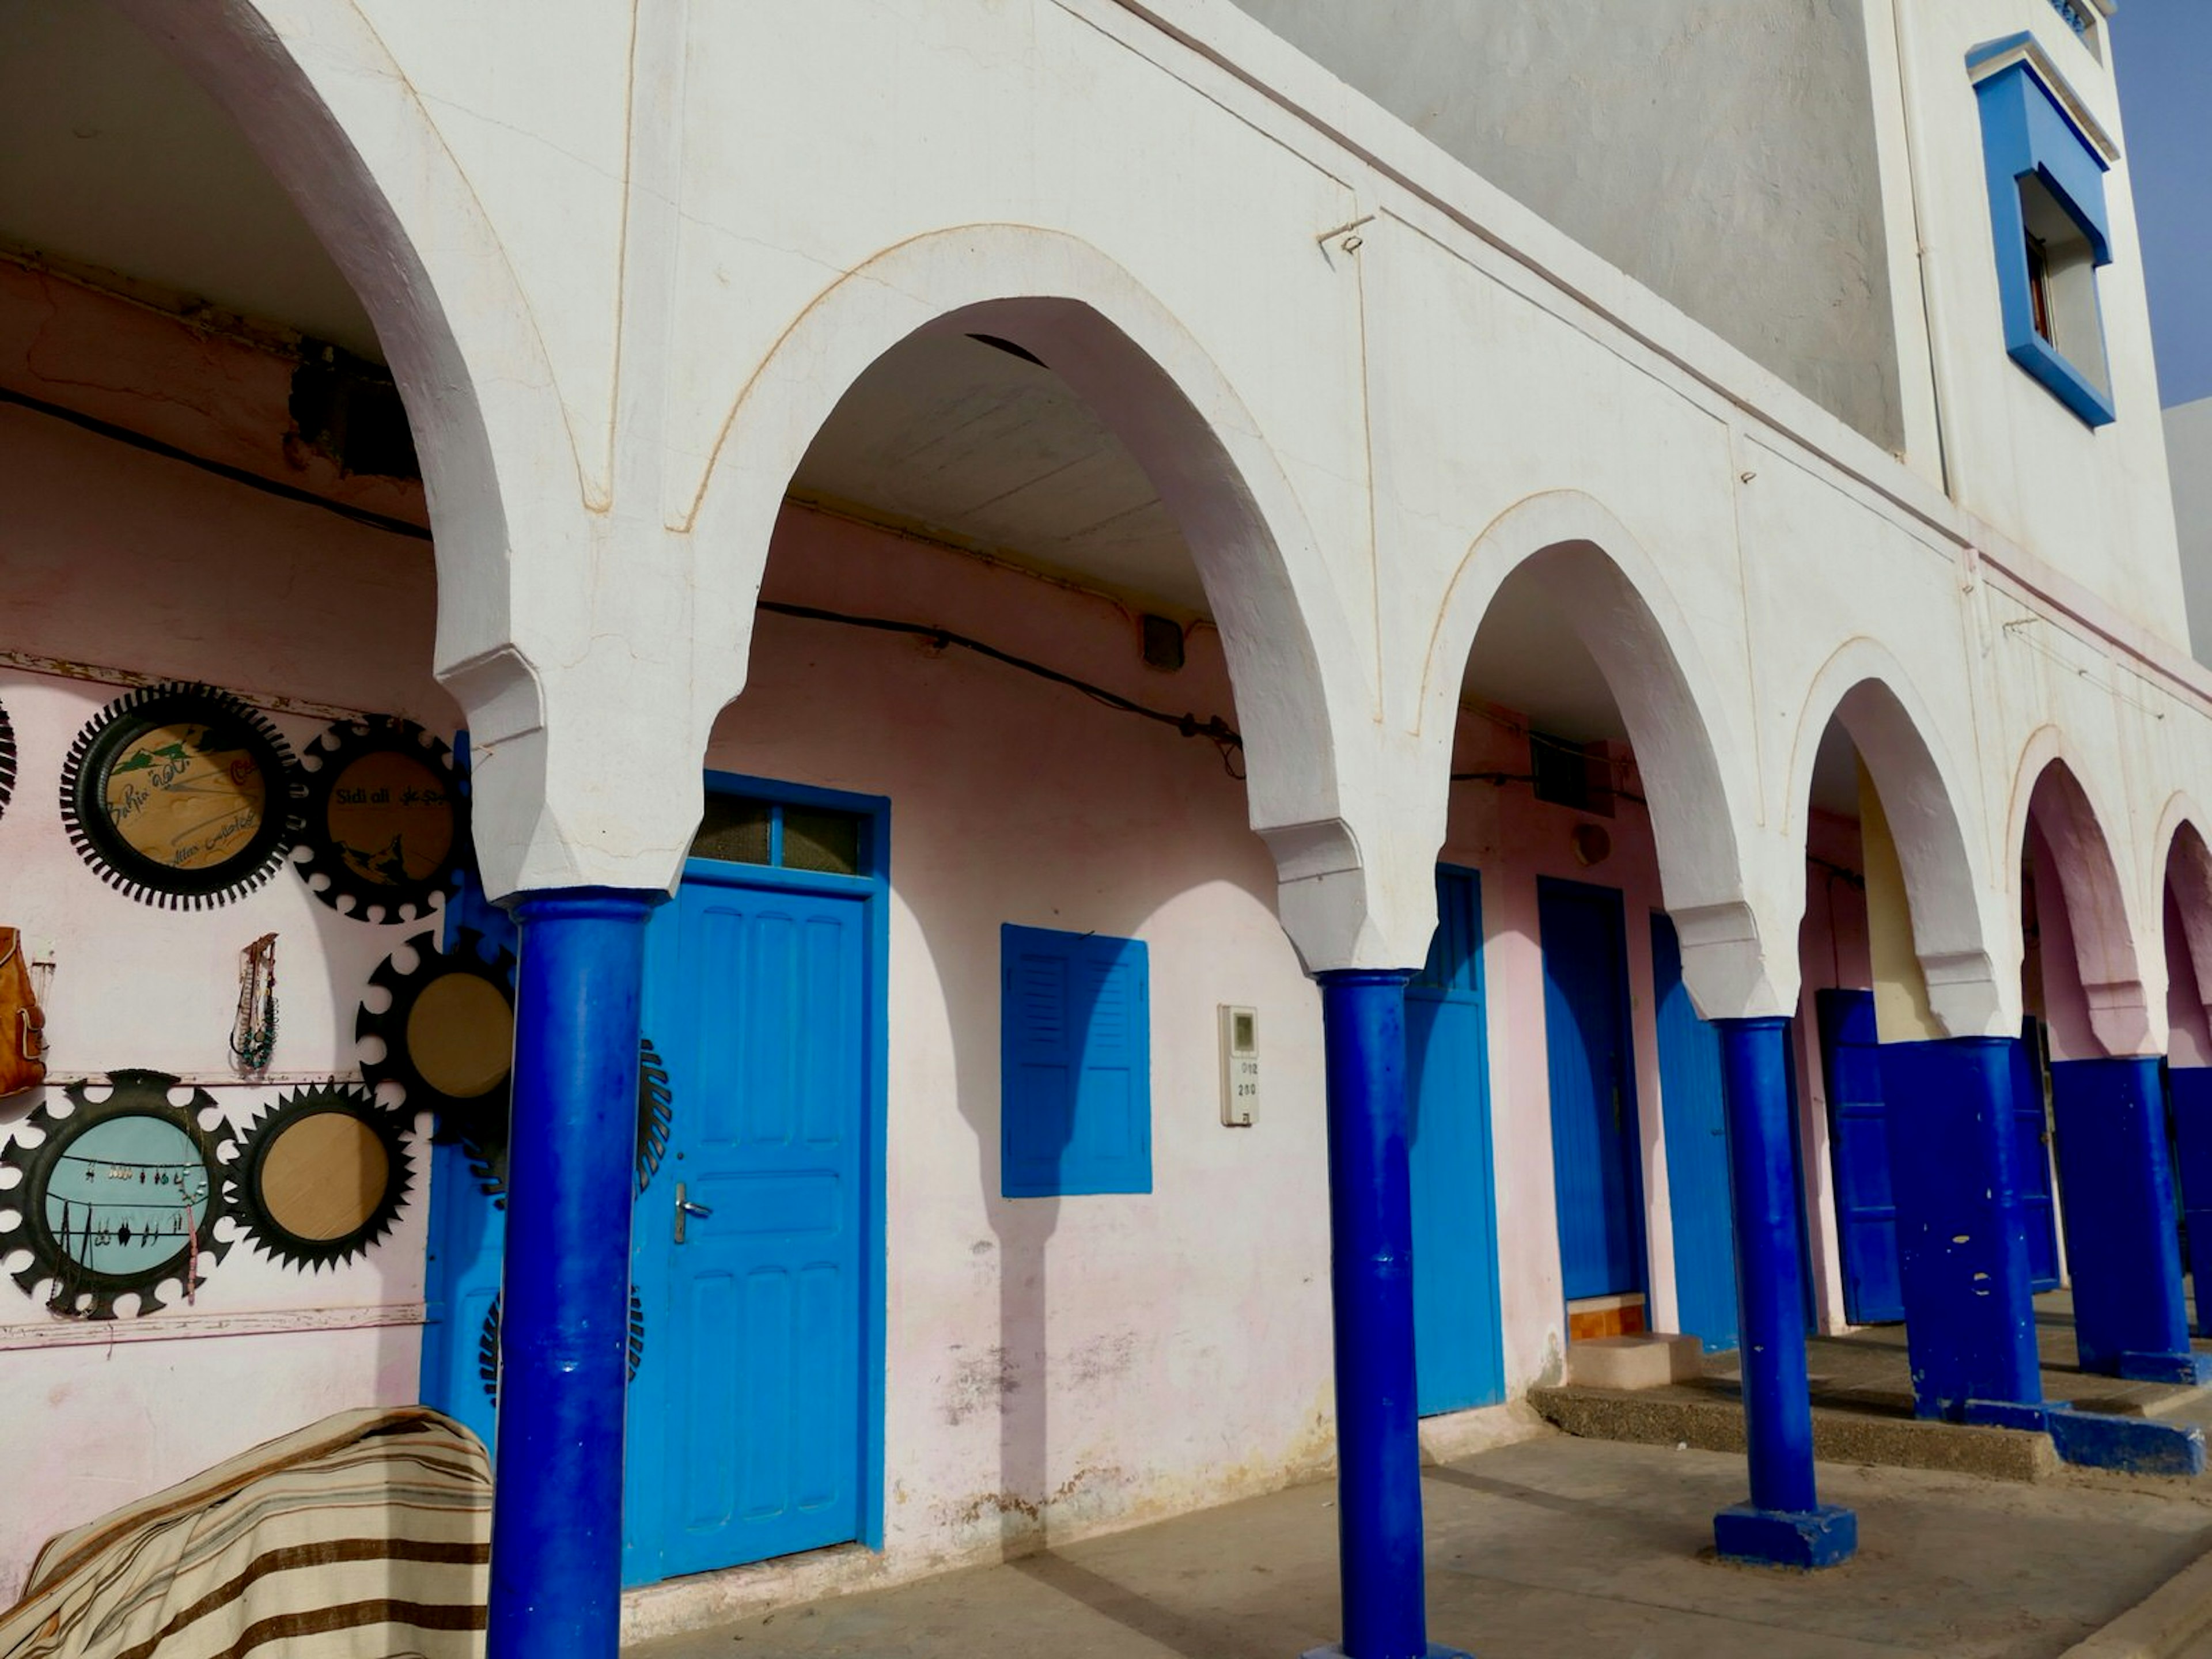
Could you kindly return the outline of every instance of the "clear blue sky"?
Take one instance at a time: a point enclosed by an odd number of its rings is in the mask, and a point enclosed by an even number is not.
[[[2121,95],[2124,141],[2138,214],[2163,404],[2166,407],[2212,396],[2212,0],[2123,0],[2110,25]]]

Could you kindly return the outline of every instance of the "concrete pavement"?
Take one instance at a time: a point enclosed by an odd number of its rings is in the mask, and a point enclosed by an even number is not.
[[[1741,1458],[1708,1452],[1584,1441],[1549,1434],[1427,1470],[1431,1636],[1497,1659],[1865,1659],[1874,1656],[2055,1659],[2133,1607],[2212,1548],[2211,1482],[2015,1484],[1910,1469],[1821,1466],[1822,1497],[1859,1510],[1863,1549],[1847,1567],[1810,1577],[1723,1565],[1709,1559],[1711,1515],[1743,1495]],[[916,1659],[1052,1655],[1060,1659],[1288,1659],[1335,1636],[1334,1488],[1324,1482],[902,1587],[811,1604],[630,1649],[634,1659],[810,1659],[834,1654]]]

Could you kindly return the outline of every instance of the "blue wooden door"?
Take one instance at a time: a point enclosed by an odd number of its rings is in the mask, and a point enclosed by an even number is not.
[[[2014,1120],[2016,1131],[2016,1177],[2028,1249],[2032,1290],[2038,1292],[2057,1289],[2060,1279],[2039,1030],[2033,1015],[2024,1022],[2022,1038],[2013,1045]]]
[[[1682,1333],[1698,1336],[1706,1352],[1729,1351],[1738,1346],[1738,1304],[1727,1132],[1717,1032],[1698,1016],[1682,979],[1680,943],[1670,919],[1661,913],[1652,916],[1652,945],[1662,1113],[1667,1153],[1679,1326]]]
[[[488,1449],[494,1445],[498,1353],[494,1310],[499,1296],[503,1260],[505,1208],[483,1188],[466,1148],[442,1139],[430,1148],[431,1182],[421,1388],[423,1402],[454,1418],[473,1431]],[[489,903],[472,879],[465,878],[442,913],[441,947],[451,951],[462,948],[464,929],[475,932],[487,962],[519,949],[519,935],[508,913]],[[465,733],[455,745],[465,760]]]
[[[1890,1322],[1904,1319],[1896,1212],[1892,1190],[1886,1102],[1882,1085],[1873,992],[1861,989],[1821,989],[1815,993],[1830,1115],[1830,1140],[1847,1319],[1855,1323]]]
[[[1628,1019],[1622,902],[1616,890],[1544,878],[1539,886],[1540,928],[1546,988],[1546,1029],[1557,1206],[1565,1297],[1570,1300],[1643,1291],[1642,1198],[1638,1159],[1638,1139]]]
[[[1422,1416],[1498,1403],[1504,1398],[1485,1005],[1483,997],[1479,877],[1471,870],[1440,867],[1437,873],[1439,922],[1425,967],[1407,989],[1407,1013],[1418,1404]]]
[[[861,1363],[864,1348],[868,926],[865,897],[775,886],[734,865],[693,859],[675,900],[657,913],[648,935],[646,1014],[680,1092],[668,1157],[640,1203],[634,1234],[634,1272],[660,1364],[641,1369],[629,1395],[626,1577],[641,1583],[853,1540],[862,1535],[867,1435]]]

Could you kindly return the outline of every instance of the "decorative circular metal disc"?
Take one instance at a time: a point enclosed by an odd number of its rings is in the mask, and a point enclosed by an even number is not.
[[[452,950],[441,950],[435,929],[427,929],[405,941],[417,960],[411,972],[399,969],[397,955],[386,957],[371,975],[371,984],[390,994],[391,1006],[380,1014],[362,1006],[356,1018],[356,1040],[375,1036],[384,1043],[384,1058],[362,1063],[363,1076],[373,1090],[389,1081],[400,1088],[406,1113],[431,1110],[438,1115],[437,1139],[474,1146],[506,1135],[514,1029],[513,988],[515,958],[503,948],[489,962],[482,953],[482,935],[463,927]]]
[[[305,793],[295,866],[317,896],[342,913],[363,920],[389,923],[428,916],[441,898],[465,844],[465,800],[451,752],[444,743],[419,726],[394,717],[374,716],[331,726],[315,738],[300,759]]]
[[[644,1193],[665,1157],[673,1121],[673,1091],[666,1066],[650,1040],[641,1038],[635,1177],[637,1193]],[[495,1133],[465,1132],[460,1139],[480,1188],[500,1207],[504,1207],[508,1175],[507,1121],[503,1115],[498,1121]]]
[[[479,1335],[478,1377],[490,1402],[495,1407],[498,1401],[501,1361],[500,1337],[501,1321],[501,1301],[496,1292],[489,1308]],[[626,1370],[628,1381],[634,1382],[641,1364],[645,1349],[646,1323],[644,1305],[634,1284],[629,1291]]]
[[[297,830],[297,784],[289,745],[264,714],[228,694],[204,685],[173,684],[138,690],[112,703],[78,734],[64,764],[60,806],[70,836],[86,862],[108,883],[134,898],[159,906],[201,908],[228,902],[261,884],[282,860]]]
[[[12,1273],[20,1287],[58,1315],[94,1319],[113,1319],[119,1298],[135,1295],[135,1312],[142,1316],[163,1306],[163,1288],[195,1289],[230,1247],[214,1224],[228,1214],[222,1157],[231,1138],[228,1127],[204,1128],[201,1117],[214,1112],[213,1097],[196,1088],[184,1107],[169,1103],[177,1079],[148,1070],[112,1073],[108,1097],[93,1102],[88,1083],[67,1086],[65,1115],[41,1103],[25,1121],[43,1136],[34,1146],[18,1136],[0,1151],[0,1160],[21,1171],[23,1179],[0,1195],[0,1258],[27,1251],[30,1259]]]
[[[368,1090],[319,1085],[287,1093],[245,1131],[240,1157],[230,1170],[231,1205],[245,1231],[266,1254],[294,1267],[319,1269],[364,1254],[390,1232],[411,1184],[411,1164],[400,1117],[379,1105]]]
[[[17,771],[17,744],[12,724],[3,706],[0,708],[0,811],[3,811],[11,798]]]

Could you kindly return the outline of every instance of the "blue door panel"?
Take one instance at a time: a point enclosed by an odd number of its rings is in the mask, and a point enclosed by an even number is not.
[[[1418,1404],[1426,1416],[1503,1401],[1504,1395],[1485,1002],[1483,994],[1479,878],[1474,871],[1443,867],[1437,872],[1439,923],[1426,966],[1407,990],[1408,1093]]]
[[[870,956],[867,884],[854,879],[848,891],[784,890],[772,873],[695,860],[676,899],[657,911],[648,931],[644,1029],[667,1066],[675,1091],[670,1147],[635,1208],[630,1261],[644,1342],[627,1401],[623,1578],[632,1585],[853,1540],[864,1533],[866,1400],[860,1375],[866,1287],[862,1271]],[[491,1442],[496,1423],[482,1338],[499,1286],[504,1214],[477,1190],[459,1147],[434,1147],[429,1322],[425,1332],[422,1396]],[[677,1182],[711,1215],[689,1217],[682,1245],[672,1236]],[[503,924],[501,913],[465,902],[455,910],[479,931]]]
[[[1831,1149],[1847,1319],[1855,1323],[1894,1322],[1904,1319],[1896,1209],[1891,1186],[1887,1118],[1872,991],[1859,989],[1821,989],[1815,994],[1831,1120]]]
[[[1738,1346],[1738,1310],[1732,1204],[1718,1035],[1697,1012],[1682,979],[1680,942],[1669,917],[1657,913],[1651,918],[1657,1034],[1680,1329],[1699,1338],[1706,1352],[1730,1351]]]
[[[1553,1156],[1565,1295],[1570,1300],[1643,1290],[1642,1207],[1627,1005],[1623,910],[1618,890],[1547,878],[1539,883],[1540,930],[1545,975],[1547,1067],[1551,1096]]]
[[[632,1428],[659,1432],[659,1493],[633,1494],[659,1512],[657,1562],[650,1514],[637,1517],[635,1577],[674,1576],[848,1541],[861,1535],[863,1395],[860,1380],[865,908],[857,899],[757,889],[695,862],[675,901],[656,915],[647,994],[648,1017],[663,1009],[671,1076],[690,1080],[690,1110],[678,1113],[665,1170],[706,1213],[689,1216],[681,1244],[668,1224],[639,1229],[636,1277],[679,1314],[672,1338],[686,1358],[678,1400],[640,1399]],[[673,1217],[673,1190],[654,1216]]]
[[[2013,1045],[2014,1122],[2017,1133],[2016,1166],[2022,1219],[2027,1239],[2032,1290],[2038,1292],[2057,1289],[2060,1280],[2043,1072],[2039,1054],[2039,1033],[2033,1016],[2024,1021],[2022,1038]]]
[[[489,1373],[496,1366],[496,1354],[485,1349],[485,1332],[501,1285],[505,1212],[480,1190],[465,1151],[456,1143],[432,1145],[429,1237],[426,1275],[427,1310],[421,1373],[422,1401],[463,1423],[489,1449],[494,1443],[496,1413]],[[488,902],[473,881],[465,881],[442,912],[442,945],[459,949],[461,928],[472,929],[481,937],[487,956],[517,948],[520,936],[508,913]]]

